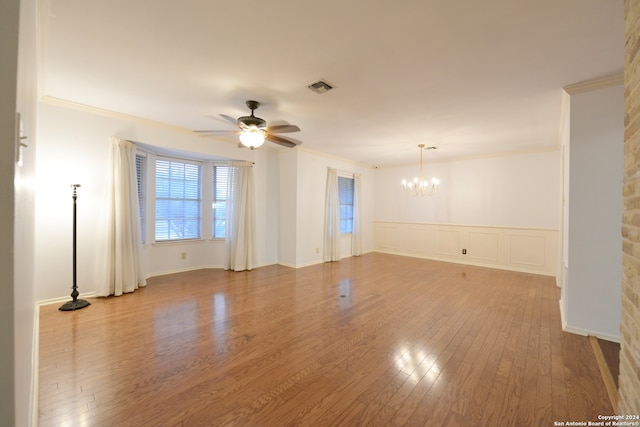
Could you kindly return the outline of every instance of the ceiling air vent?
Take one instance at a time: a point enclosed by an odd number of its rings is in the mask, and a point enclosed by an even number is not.
[[[320,80],[320,81],[314,83],[308,86],[309,89],[316,93],[321,94],[327,92],[332,89],[333,89],[333,87],[324,81]]]

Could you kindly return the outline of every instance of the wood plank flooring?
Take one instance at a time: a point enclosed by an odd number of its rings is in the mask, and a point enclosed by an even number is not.
[[[92,306],[75,312],[59,312],[57,304],[40,308],[39,426],[499,426],[553,426],[555,421],[597,421],[597,416],[613,414],[588,338],[561,332],[557,286],[549,277],[373,253],[359,257],[297,269],[269,265],[249,272],[203,270],[152,278],[147,287],[121,297],[90,299]]]
[[[619,365],[620,361],[619,357],[620,349],[620,344],[613,342],[599,339],[597,340],[605,359],[609,370],[617,388],[619,384],[618,382],[619,372]]]

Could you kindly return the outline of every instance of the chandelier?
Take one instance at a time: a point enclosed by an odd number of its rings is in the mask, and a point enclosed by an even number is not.
[[[423,174],[423,149],[425,149],[425,144],[419,144],[418,146],[420,150],[420,172],[418,177],[414,177],[413,180],[402,180],[403,191],[408,192],[415,196],[422,195],[420,196],[431,195],[439,187],[439,179],[435,178],[435,177],[430,180],[425,180]],[[427,150],[435,150],[437,147],[426,147]]]

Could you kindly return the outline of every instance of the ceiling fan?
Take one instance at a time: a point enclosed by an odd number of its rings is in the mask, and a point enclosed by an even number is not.
[[[238,134],[242,145],[251,149],[258,148],[263,144],[265,140],[287,147],[294,147],[300,144],[300,142],[274,135],[278,133],[287,133],[301,131],[298,126],[288,124],[268,126],[265,120],[254,115],[254,111],[261,105],[258,101],[248,100],[245,105],[251,110],[251,115],[247,116],[242,116],[236,119],[224,114],[220,114],[221,117],[239,127],[239,130],[197,130],[195,132],[204,136],[234,134]]]

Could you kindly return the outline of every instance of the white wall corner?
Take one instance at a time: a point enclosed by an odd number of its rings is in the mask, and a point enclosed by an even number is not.
[[[566,318],[564,307],[564,302],[562,298],[558,300],[559,304],[559,307],[561,319],[561,326],[563,331],[566,331],[567,327],[567,323]]]
[[[571,326],[567,324],[564,318],[564,314],[562,308],[562,304],[559,306],[561,307],[562,329],[565,332],[574,334],[582,336],[593,336],[600,339],[620,344],[621,342],[621,337],[616,335],[612,335],[607,333],[599,332],[586,329],[578,328]]]

